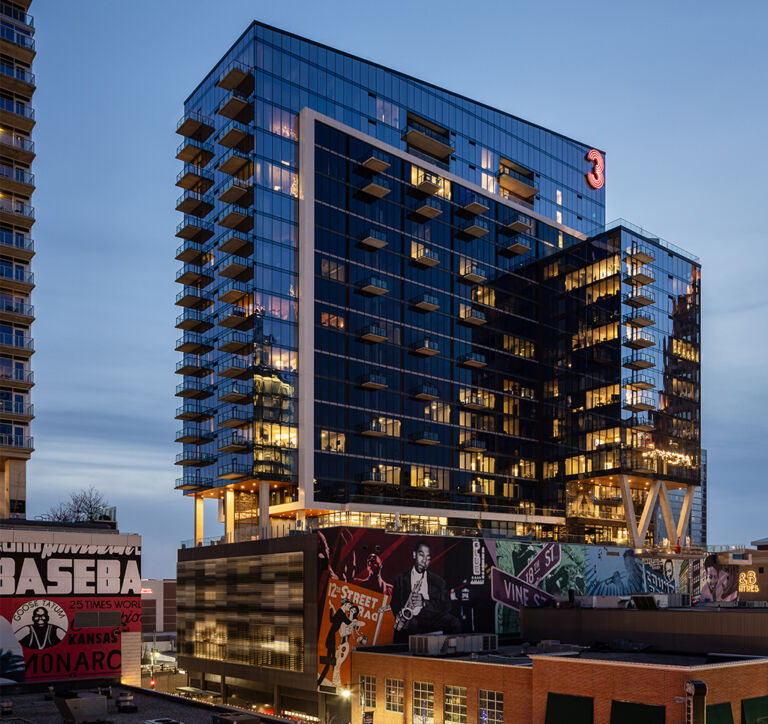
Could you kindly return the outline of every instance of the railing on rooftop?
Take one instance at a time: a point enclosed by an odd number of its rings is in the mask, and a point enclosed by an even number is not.
[[[682,248],[637,225],[630,222],[622,218],[618,218],[606,224],[604,231],[607,231],[619,227],[624,227],[629,231],[648,240],[656,243],[665,248],[697,263],[700,263],[700,258],[694,255]]]

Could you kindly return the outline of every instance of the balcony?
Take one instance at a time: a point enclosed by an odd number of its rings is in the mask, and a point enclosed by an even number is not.
[[[383,437],[387,435],[386,425],[377,420],[372,420],[362,425],[359,430],[361,435],[369,437]]]
[[[217,136],[217,143],[222,146],[229,148],[236,148],[241,151],[249,151],[253,149],[253,134],[250,126],[231,119],[222,129]]]
[[[186,376],[199,377],[203,377],[211,373],[213,370],[212,364],[196,355],[185,355],[183,359],[176,364],[175,373]]]
[[[0,403],[0,415],[4,420],[25,421],[31,421],[34,417],[34,406],[28,403],[12,401],[13,400],[2,400]]]
[[[465,215],[470,216],[474,216],[482,214],[488,211],[489,207],[483,198],[475,195],[472,200],[461,207],[461,212]]]
[[[248,92],[250,87],[253,83],[253,76],[250,68],[237,61],[233,61],[224,68],[215,84],[228,91],[237,90]]]
[[[649,413],[635,414],[625,422],[626,426],[636,431],[643,432],[651,432],[655,431],[655,424]]]
[[[448,131],[429,126],[413,119],[408,119],[407,129],[403,137],[409,147],[413,147],[420,150],[444,163],[450,158],[454,151]]]
[[[487,271],[477,263],[470,263],[464,265],[459,274],[459,281],[468,284],[481,284],[487,281]]]
[[[379,390],[386,389],[388,385],[386,377],[383,375],[375,373],[368,373],[358,378],[357,383],[358,387],[369,390]]]
[[[437,193],[443,186],[443,181],[439,176],[420,169],[417,169],[414,187],[421,193],[431,196]]]
[[[30,452],[34,451],[34,438],[30,436],[18,435],[4,435],[0,435],[0,452]]]
[[[483,218],[476,218],[462,227],[461,232],[465,237],[474,238],[480,238],[489,233],[490,229],[488,220]]]
[[[503,226],[502,231],[508,235],[516,235],[520,233],[529,233],[531,230],[531,224],[522,217],[518,217],[513,221]]]
[[[656,366],[655,360],[651,355],[640,353],[636,353],[631,358],[626,358],[623,362],[623,367],[634,371],[648,369]]]
[[[229,408],[218,413],[216,417],[216,423],[218,427],[235,428],[242,428],[251,426],[254,418],[252,409]]]
[[[176,200],[176,210],[185,214],[190,214],[199,218],[206,216],[214,207],[214,201],[212,196],[202,194],[198,192],[187,190]]]
[[[203,467],[213,464],[216,460],[215,456],[198,450],[194,451],[187,451],[177,454],[175,462],[176,465],[185,466]]]
[[[640,287],[622,295],[624,303],[631,307],[638,308],[654,304],[656,300],[655,294],[650,290]]]
[[[498,252],[506,256],[520,256],[527,253],[531,250],[531,241],[526,237],[518,237],[506,243],[503,243]]]
[[[35,112],[31,105],[25,102],[4,98],[0,98],[0,123],[4,126],[27,132],[31,132],[35,125]],[[0,28],[0,35],[2,32],[2,28]]]
[[[205,141],[214,132],[214,121],[210,118],[197,111],[191,111],[183,116],[177,124],[176,133],[191,139],[199,141]]]
[[[184,139],[177,148],[176,158],[182,162],[192,164],[199,167],[203,167],[208,164],[215,154],[212,144],[192,139]]]
[[[633,349],[643,349],[655,346],[656,342],[653,334],[646,331],[636,330],[624,337],[622,342],[623,346]]]
[[[485,355],[478,353],[469,353],[458,357],[458,365],[467,368],[484,368],[487,364]]]
[[[34,374],[31,370],[20,369],[0,368],[0,384],[17,389],[22,389],[26,390],[34,386]]]
[[[390,168],[389,156],[375,147],[365,154],[360,161],[360,165],[367,170],[374,174],[378,174],[383,172]]]
[[[460,323],[471,326],[480,326],[487,323],[487,319],[484,312],[470,308],[467,308],[460,311],[459,318]]]
[[[179,261],[200,266],[205,263],[210,255],[210,251],[208,247],[199,243],[190,241],[186,241],[177,248],[175,258]]]
[[[414,207],[413,212],[421,221],[434,219],[442,213],[442,208],[441,204],[437,199],[431,198],[427,198],[420,202]]]
[[[366,278],[357,285],[357,292],[371,296],[380,296],[389,293],[389,285],[386,279],[376,276],[372,276]]]
[[[646,390],[655,388],[656,386],[655,382],[652,377],[645,375],[634,375],[634,376],[623,379],[622,384],[623,388],[631,390]]]
[[[429,338],[424,338],[413,345],[412,352],[417,355],[425,357],[430,357],[439,354],[439,345],[433,340]]]
[[[34,352],[34,342],[32,338],[21,334],[0,333],[0,353],[23,357],[30,357]]]
[[[230,119],[238,121],[242,123],[249,123],[253,116],[253,105],[248,101],[248,96],[236,90],[231,90],[225,96],[215,111],[218,114]]]
[[[250,163],[249,156],[236,149],[232,149],[220,157],[217,169],[222,172],[231,175],[251,175],[249,174],[240,174]]]
[[[247,207],[251,205],[253,200],[251,185],[235,177],[225,179],[214,189],[213,194],[220,201],[226,204],[237,204],[243,207]],[[229,226],[227,224],[222,225]]]
[[[217,448],[219,452],[224,453],[244,454],[250,452],[254,447],[253,443],[245,433],[235,431],[219,437]]]
[[[175,442],[185,444],[204,444],[210,442],[215,438],[211,431],[202,430],[193,426],[191,427],[185,427],[177,431],[175,435]]]
[[[430,268],[439,264],[440,260],[438,253],[428,247],[419,245],[411,253],[411,263],[422,268]]]
[[[424,429],[411,436],[411,442],[418,445],[429,446],[439,444],[439,434],[433,431]]]
[[[388,338],[386,329],[378,325],[370,324],[361,329],[358,335],[358,340],[371,344],[377,344],[386,341]]]
[[[634,244],[627,248],[625,258],[629,263],[636,264],[648,264],[656,260],[655,253],[652,247],[644,245]]]
[[[504,164],[498,176],[499,183],[502,189],[530,203],[533,198],[539,193],[539,189],[534,186],[535,181],[533,173],[514,164]]]
[[[471,438],[460,443],[460,449],[465,452],[482,452],[486,451],[486,442],[482,440],[475,438]]]
[[[226,232],[217,238],[217,247],[220,252],[228,254],[235,254],[241,257],[247,257],[251,255],[253,251],[253,242],[248,236],[234,232]]]
[[[29,229],[35,222],[35,211],[33,207],[27,203],[19,200],[4,198],[0,198],[0,222],[17,225]]]
[[[466,409],[475,410],[484,410],[490,408],[490,402],[486,397],[479,395],[473,394],[471,395],[466,395],[459,400],[459,404]]]
[[[253,372],[253,366],[250,358],[231,355],[226,355],[218,359],[218,374],[222,377],[240,379],[245,379],[250,378]]]
[[[439,391],[436,385],[429,383],[422,383],[412,390],[412,395],[414,399],[421,401],[433,401],[439,399]]]
[[[180,384],[176,388],[175,396],[190,399],[200,400],[210,397],[213,393],[213,386],[193,379],[186,379]]]
[[[228,303],[236,303],[251,293],[249,286],[239,281],[230,281],[220,286],[217,291],[216,295],[218,300]]]
[[[247,211],[237,206],[228,205],[216,220],[217,224],[223,227],[246,232],[251,230],[253,226],[253,218]]]
[[[386,247],[388,243],[386,233],[382,231],[372,228],[365,232],[359,240],[358,245],[363,248],[371,250],[377,250]]]
[[[360,187],[360,191],[367,196],[377,199],[383,198],[391,192],[389,180],[385,179],[376,177],[378,178],[364,180]]]
[[[176,341],[175,351],[187,354],[193,354],[197,355],[204,354],[212,350],[213,346],[209,340],[201,335],[189,332],[185,332],[183,336]]]
[[[176,296],[175,305],[197,310],[204,310],[211,306],[213,302],[209,295],[196,287],[185,287]]]
[[[656,281],[653,271],[650,267],[639,265],[631,265],[628,269],[624,277],[624,282],[636,287],[638,287],[650,284]]]
[[[176,178],[176,186],[189,190],[194,190],[198,192],[205,192],[212,186],[214,182],[212,174],[199,166],[187,163],[178,174]]]
[[[652,311],[648,310],[644,310],[642,311],[638,311],[633,314],[624,316],[623,321],[627,326],[635,328],[642,328],[654,325],[656,322],[656,318]]]
[[[390,483],[385,472],[376,469],[372,469],[358,475],[361,484],[379,484],[381,485]]]
[[[246,308],[236,305],[232,305],[220,313],[219,324],[223,327],[243,331],[253,328],[254,321],[253,314]]]
[[[250,352],[253,347],[253,336],[234,331],[225,334],[219,338],[217,349],[222,352],[238,354],[242,354]]]
[[[217,477],[221,479],[232,480],[241,480],[252,477],[253,473],[253,467],[252,463],[243,463],[233,461],[220,465],[217,469]]]
[[[624,409],[634,412],[645,412],[656,408],[656,401],[654,395],[648,393],[634,392],[630,392],[624,395],[623,405]]]
[[[414,297],[411,301],[411,307],[423,312],[431,312],[439,309],[439,300],[436,296],[425,293]]]
[[[233,255],[229,255],[219,262],[218,274],[223,277],[242,281],[246,281],[252,278],[253,274],[252,266],[241,257]]]
[[[5,156],[14,160],[26,163],[31,163],[35,157],[35,144],[28,137],[0,129],[0,148]]]
[[[28,261],[34,256],[34,243],[27,233],[15,232],[7,230],[0,230],[0,254],[5,254],[11,256],[15,259],[20,259]]]
[[[35,189],[35,176],[26,169],[13,167],[2,163],[0,166],[0,181],[4,192],[25,195],[29,195],[33,193]]]
[[[214,409],[208,406],[202,405],[198,402],[185,403],[183,406],[176,409],[175,419],[194,422],[201,422],[210,419],[214,416]]]
[[[236,404],[249,404],[253,402],[254,392],[252,383],[236,382],[220,383],[218,399],[221,402]]]
[[[195,217],[185,215],[183,219],[177,227],[175,235],[180,238],[201,243],[211,238],[214,232],[212,224]]]
[[[9,298],[4,301],[0,298],[0,320],[7,322],[14,322],[22,324],[31,324],[34,320],[34,307],[26,302],[12,300]]]
[[[185,264],[177,271],[175,281],[180,284],[204,287],[213,281],[213,273],[211,265],[200,266],[189,264]]]
[[[193,491],[207,490],[213,487],[213,478],[193,476],[195,477],[184,477],[176,479],[174,487],[175,490],[189,491]]]
[[[11,290],[25,293],[29,293],[33,290],[35,286],[33,273],[16,265],[16,268],[12,268],[0,266],[0,285],[5,290]]]

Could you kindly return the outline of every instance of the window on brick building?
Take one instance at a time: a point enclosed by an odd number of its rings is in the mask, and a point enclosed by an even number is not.
[[[387,678],[385,681],[385,710],[391,712],[400,713],[404,713],[404,682],[401,680]]]
[[[478,719],[485,724],[503,724],[503,693],[495,691],[481,689],[479,692],[478,711]]]
[[[434,724],[434,685],[431,683],[414,681],[413,686],[412,711],[412,720],[421,724]]]
[[[360,705],[362,709],[376,709],[376,679],[374,676],[360,675],[359,679]]]
[[[467,720],[467,690],[465,687],[451,686],[446,685],[444,692],[444,724],[466,724]]]

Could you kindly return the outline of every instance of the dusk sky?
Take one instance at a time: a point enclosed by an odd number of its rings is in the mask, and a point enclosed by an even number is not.
[[[709,450],[709,543],[745,543],[768,535],[765,471],[768,400],[763,365],[768,357],[766,203],[768,63],[764,37],[768,5],[757,0],[734,4],[706,1],[624,3],[559,1],[385,2],[210,0],[137,0],[128,4],[101,0],[34,0],[30,9],[36,24],[36,142],[35,307],[35,452],[28,468],[28,516],[35,517],[76,489],[93,484],[117,507],[120,529],[144,535],[143,576],[175,577],[176,548],[193,534],[193,502],[174,491],[176,443],[174,345],[176,246],[176,126],[186,97],[254,18],[418,77],[606,150],[607,221],[622,216],[702,258],[703,446]]]

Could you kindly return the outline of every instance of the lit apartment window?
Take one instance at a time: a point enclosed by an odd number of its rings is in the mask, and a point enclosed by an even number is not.
[[[412,713],[412,720],[421,724],[434,724],[434,685],[431,683],[414,681],[413,686]]]
[[[399,713],[404,713],[404,684],[403,680],[391,679],[387,678],[385,681],[385,710],[390,712]]]
[[[419,487],[431,489],[445,489],[448,475],[447,471],[441,470],[437,470],[423,466],[413,465],[410,469],[410,481],[412,487]]]
[[[471,492],[475,494],[490,495],[494,495],[495,484],[494,486],[495,481],[491,478],[473,478],[471,482]]]
[[[556,191],[556,201],[557,205],[562,205],[562,190],[558,189]]]
[[[321,430],[321,450],[328,452],[345,452],[346,448],[346,438],[345,434],[327,430]]]
[[[478,720],[486,724],[503,724],[503,693],[495,691],[485,690],[479,690],[478,711]]]
[[[444,724],[466,724],[467,720],[467,690],[465,687],[451,686],[446,685],[444,693]]]
[[[563,220],[563,218],[562,211],[559,211],[559,209],[556,213],[556,222],[562,224]]]
[[[359,681],[360,699],[360,705],[362,709],[376,709],[376,679],[374,676],[360,675]]]
[[[321,259],[321,276],[324,278],[331,279],[337,281],[345,281],[346,276],[345,273],[345,268],[343,264],[329,259]]]
[[[321,312],[321,326],[342,330],[343,330],[345,325],[344,316],[339,315],[328,312]]]

